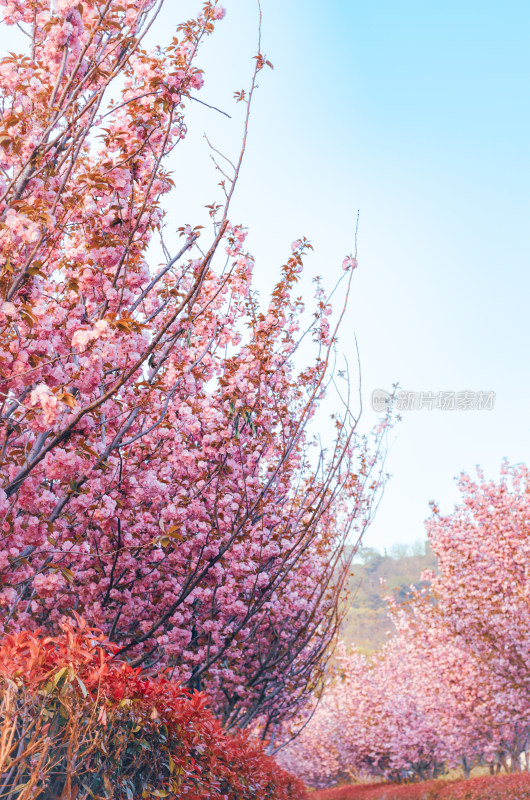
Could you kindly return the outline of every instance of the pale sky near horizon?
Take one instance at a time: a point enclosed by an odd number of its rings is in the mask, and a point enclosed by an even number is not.
[[[256,257],[256,284],[266,293],[296,238],[306,234],[316,248],[307,265],[310,274],[321,273],[331,287],[344,255],[353,249],[355,217],[359,209],[359,260],[348,315],[341,336],[341,349],[354,365],[356,335],[361,359],[365,429],[378,420],[369,403],[373,388],[389,389],[395,381],[409,391],[495,391],[496,399],[493,411],[408,411],[390,436],[387,467],[392,476],[364,545],[380,548],[424,538],[423,520],[429,515],[428,501],[435,498],[447,512],[458,499],[453,476],[480,463],[491,477],[497,476],[503,456],[516,463],[530,459],[530,405],[528,303],[530,295],[530,250],[526,231],[529,210],[530,114],[528,103],[530,5],[521,1],[446,0],[442,5],[418,0],[349,1],[263,0],[263,51],[276,68],[263,72],[254,107],[247,154],[231,217],[249,227],[248,247]],[[252,0],[224,0],[227,13],[197,62],[205,71],[205,87],[197,96],[229,112],[232,120],[194,103],[188,119],[189,134],[172,162],[178,187],[169,207],[176,225],[199,222],[200,208],[219,196],[202,133],[230,155],[238,148],[243,107],[234,103],[233,92],[248,85],[257,33],[257,4]],[[196,0],[169,0],[150,40],[167,40],[176,25],[201,6]],[[15,47],[4,30],[0,42],[4,51]]]

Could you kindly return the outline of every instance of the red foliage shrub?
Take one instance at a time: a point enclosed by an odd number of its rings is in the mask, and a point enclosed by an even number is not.
[[[381,792],[383,786],[388,786],[385,784],[375,784],[365,784],[347,785],[315,791],[311,796],[312,800],[372,800],[375,796],[374,792],[378,791]]]
[[[436,780],[412,784],[364,784],[343,786],[315,792],[311,796],[312,800],[530,800],[530,775],[526,773],[518,774],[480,777],[448,782],[441,780]]]
[[[479,777],[450,784],[443,788],[436,796],[436,800],[474,800],[530,800],[530,775],[526,773],[504,775]]]
[[[141,798],[249,800],[297,800],[306,796],[303,784],[278,767],[263,751],[261,744],[242,732],[227,734],[207,707],[208,699],[203,693],[186,691],[165,677],[151,679],[115,658],[115,647],[80,620],[77,628],[63,625],[63,635],[56,637],[26,632],[5,636],[0,646],[0,696],[4,729],[0,733],[0,794],[7,800],[24,800],[37,797],[47,800],[58,798],[132,800]]]

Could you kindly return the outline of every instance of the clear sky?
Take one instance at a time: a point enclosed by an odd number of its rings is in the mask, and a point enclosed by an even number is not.
[[[306,234],[316,247],[307,267],[333,284],[344,254],[352,250],[355,215],[360,210],[359,261],[349,313],[341,337],[341,349],[355,362],[354,335],[358,339],[362,368],[366,428],[378,419],[368,406],[372,390],[399,382],[404,389],[416,391],[496,391],[494,411],[410,411],[390,437],[387,467],[393,476],[365,544],[381,548],[423,538],[429,499],[437,499],[448,512],[458,498],[453,476],[480,463],[489,475],[497,476],[503,456],[514,462],[530,459],[530,407],[529,348],[530,250],[528,242],[530,150],[529,71],[530,4],[520,1],[430,0],[348,0],[263,0],[263,51],[276,68],[262,73],[251,125],[248,151],[232,217],[250,227],[248,243],[257,260],[256,281],[266,291],[295,239]],[[195,104],[189,117],[189,136],[172,163],[178,187],[169,207],[176,225],[199,222],[199,208],[219,196],[202,133],[229,154],[236,152],[243,108],[232,101],[233,92],[247,85],[255,49],[258,10],[254,0],[224,0],[227,16],[205,47],[199,65],[205,68],[206,85],[198,96],[234,115],[231,120]],[[166,40],[176,25],[197,9],[198,0],[168,0],[151,40]],[[4,49],[14,49],[10,38],[3,36]]]

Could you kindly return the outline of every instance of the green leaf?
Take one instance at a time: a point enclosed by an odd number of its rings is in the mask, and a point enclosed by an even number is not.
[[[61,678],[66,672],[68,668],[66,667],[62,667],[55,675],[53,679],[52,686],[56,687]]]
[[[83,695],[86,698],[88,694],[87,690],[84,683],[81,678],[77,675],[75,676],[80,687]]]

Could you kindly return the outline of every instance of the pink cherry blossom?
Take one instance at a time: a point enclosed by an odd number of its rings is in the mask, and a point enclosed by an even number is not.
[[[346,271],[351,270],[349,269],[354,269],[358,266],[356,258],[350,255],[345,258],[342,263],[342,268]]]

